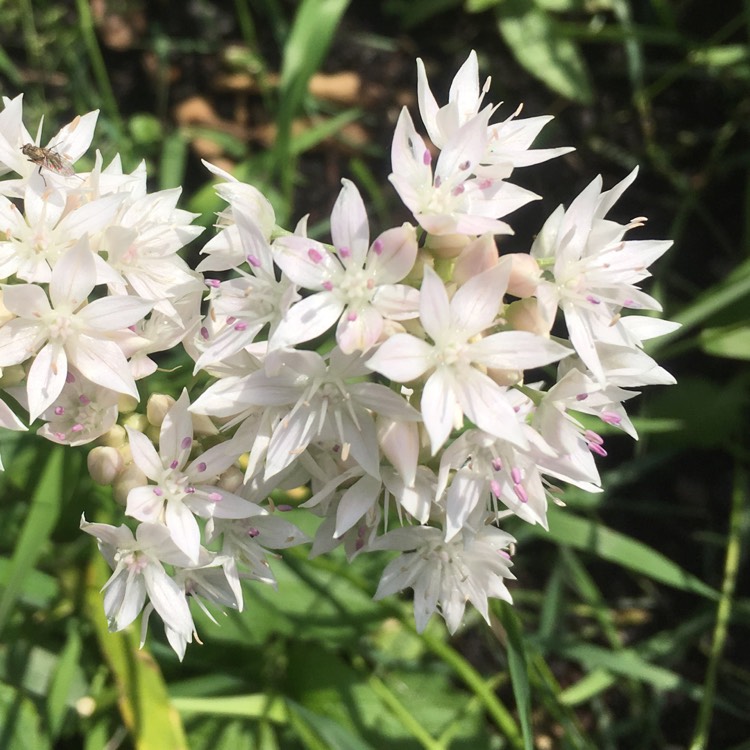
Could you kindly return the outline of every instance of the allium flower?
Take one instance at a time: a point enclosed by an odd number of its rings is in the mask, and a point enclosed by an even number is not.
[[[488,107],[464,124],[448,139],[437,161],[433,175],[431,154],[424,141],[417,132],[407,109],[403,108],[397,123],[391,148],[392,172],[389,178],[403,201],[423,228],[431,234],[461,234],[478,235],[487,232],[498,234],[513,234],[511,227],[499,219],[540,196],[517,186],[489,176],[476,176],[487,146],[487,131],[491,108]]]
[[[448,104],[439,107],[430,89],[422,59],[417,59],[418,77],[418,101],[421,117],[432,142],[441,150],[459,129],[480,112],[484,96],[488,92],[490,83],[489,77],[480,89],[477,53],[472,50],[454,78],[450,88]],[[515,113],[502,122],[488,126],[485,152],[481,160],[482,165],[492,165],[491,170],[481,170],[501,179],[507,178],[515,167],[521,167],[539,163],[572,151],[569,147],[530,150],[530,146],[545,124],[552,120],[552,116],[544,116],[521,119],[515,119],[521,110],[520,106]]]
[[[486,432],[523,446],[526,442],[504,388],[491,379],[482,369],[524,370],[550,363],[570,354],[570,350],[545,338],[524,332],[514,331],[498,332],[476,340],[480,334],[492,326],[498,314],[507,279],[504,270],[498,266],[475,277],[462,286],[450,301],[443,284],[435,272],[426,266],[420,297],[420,321],[432,344],[409,334],[397,334],[389,338],[366,363],[369,368],[397,382],[410,382],[431,371],[422,391],[421,408],[423,420],[430,437],[433,454],[442,446],[452,429],[462,425],[464,414]]]
[[[113,570],[113,574],[105,585],[104,607],[110,631],[119,631],[131,624],[141,611],[147,598],[156,610],[166,625],[189,638],[194,628],[191,614],[182,590],[164,570],[163,563],[187,567],[191,561],[171,540],[168,529],[159,524],[143,523],[139,525],[134,536],[131,530],[124,525],[116,527],[107,524],[89,523],[82,517],[80,526],[83,531],[95,537],[98,541],[100,550]]]
[[[125,356],[117,341],[133,335],[128,329],[146,315],[152,306],[151,302],[133,297],[105,297],[86,304],[96,282],[95,261],[85,238],[63,256],[54,268],[49,286],[49,300],[42,287],[32,284],[5,286],[3,301],[8,310],[17,316],[0,327],[0,367],[22,363],[33,357],[26,384],[29,413],[32,421],[53,403],[63,389],[70,364],[91,381],[110,389],[138,398],[138,393]]]
[[[230,441],[218,444],[196,457],[188,463],[193,443],[193,432],[187,392],[183,392],[165,417],[161,427],[158,453],[149,439],[144,434],[127,427],[134,462],[154,484],[135,487],[128,493],[126,513],[138,520],[165,524],[175,543],[194,563],[198,560],[201,538],[200,529],[195,516],[206,518],[243,518],[263,512],[260,507],[218,486],[215,481],[221,473],[234,463],[241,451]]]
[[[407,224],[385,231],[370,246],[368,221],[363,201],[356,187],[349,180],[342,180],[343,186],[332,212],[331,229],[334,251],[330,252],[322,244],[306,238],[291,235],[278,239],[274,244],[274,258],[286,276],[300,286],[315,292],[292,307],[270,340],[271,348],[289,346],[315,338],[337,323],[336,338],[339,347],[346,353],[369,350],[381,336],[384,320],[406,320],[417,316],[418,292],[411,287],[395,283],[403,279],[411,271],[416,258],[417,246],[414,228]]]
[[[540,280],[536,293],[547,318],[553,320],[557,306],[563,311],[571,343],[598,380],[605,381],[605,376],[595,343],[605,335],[608,328],[618,325],[621,308],[661,310],[659,302],[634,285],[649,276],[647,267],[671,246],[672,242],[654,240],[622,241],[627,230],[642,225],[644,219],[635,219],[626,226],[603,218],[636,177],[637,169],[610,191],[601,192],[602,180],[599,176],[574,200],[566,212],[561,205],[547,220],[532,246],[531,254],[547,272],[548,278]]]
[[[515,579],[510,571],[511,561],[506,549],[515,541],[512,536],[492,526],[484,526],[476,534],[462,533],[447,543],[440,529],[423,526],[401,528],[388,532],[368,546],[373,550],[397,550],[403,553],[390,562],[384,570],[374,599],[381,599],[405,588],[414,588],[414,612],[417,631],[422,632],[432,614],[436,612],[444,618],[450,632],[454,633],[460,626],[467,602],[471,602],[489,624],[488,597],[498,598],[511,602],[511,596],[505,584],[505,579]]]

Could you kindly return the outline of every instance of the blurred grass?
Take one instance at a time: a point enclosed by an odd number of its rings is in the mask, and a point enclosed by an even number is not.
[[[202,647],[194,645],[180,666],[158,632],[150,634],[151,658],[138,652],[134,631],[116,638],[103,632],[86,576],[98,554],[78,530],[79,515],[111,514],[110,499],[80,474],[81,452],[67,452],[64,467],[54,449],[23,436],[2,437],[6,473],[0,476],[0,625],[0,748],[102,748],[108,742],[161,750],[165,725],[191,748],[624,748],[746,748],[750,715],[750,662],[742,648],[750,621],[748,582],[740,572],[748,554],[747,422],[750,297],[750,55],[750,4],[652,0],[448,0],[389,0],[380,6],[336,0],[191,5],[4,0],[0,5],[0,80],[6,97],[23,91],[29,129],[44,116],[47,137],[76,113],[101,108],[96,144],[108,161],[118,151],[129,170],[145,157],[154,189],[184,185],[184,206],[210,214],[220,206],[198,161],[200,138],[239,176],[269,191],[279,216],[289,222],[313,203],[313,221],[322,227],[342,176],[355,176],[383,226],[396,202],[384,181],[392,115],[413,92],[413,56],[424,57],[441,91],[471,48],[478,49],[484,74],[493,74],[492,100],[526,101],[526,115],[556,113],[543,145],[575,144],[576,155],[523,173],[524,184],[546,195],[545,209],[570,198],[599,171],[610,186],[637,162],[642,172],[623,209],[650,216],[649,236],[672,237],[676,246],[657,265],[652,287],[681,329],[649,347],[683,384],[641,397],[637,448],[607,435],[614,460],[604,465],[606,493],[593,498],[570,492],[567,510],[552,513],[550,534],[518,525],[516,607],[495,606],[492,630],[473,613],[457,638],[448,639],[438,622],[416,637],[408,601],[371,602],[379,563],[360,559],[350,568],[339,556],[308,562],[292,551],[276,564],[280,592],[250,586],[248,612],[223,618],[221,629],[200,620]],[[312,94],[309,84],[319,72],[353,70],[367,83],[388,82],[385,99],[334,102]],[[180,121],[178,105],[196,96],[214,106],[215,121]],[[226,74],[243,75],[248,87],[233,95],[216,83]],[[519,212],[519,239],[537,231],[542,217]],[[123,47],[114,45],[113,17],[131,34]],[[366,139],[353,142],[345,128],[356,121],[365,127]]]

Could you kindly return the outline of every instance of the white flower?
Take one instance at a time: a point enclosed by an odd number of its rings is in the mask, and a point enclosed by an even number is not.
[[[291,308],[270,340],[270,348],[289,346],[315,338],[337,323],[336,338],[339,347],[346,353],[369,350],[378,340],[383,330],[384,319],[403,320],[416,317],[418,292],[411,287],[395,283],[403,279],[411,270],[416,259],[417,245],[414,229],[408,224],[385,231],[370,246],[368,221],[363,201],[355,185],[347,180],[342,180],[343,186],[332,212],[331,231],[335,251],[331,253],[322,244],[306,238],[291,235],[278,239],[273,246],[275,260],[287,277],[300,286],[315,292]]]
[[[191,614],[182,590],[165,571],[162,563],[186,566],[190,564],[190,559],[174,545],[166,528],[157,524],[143,523],[138,526],[135,537],[130,529],[125,526],[115,527],[107,524],[89,523],[82,516],[80,526],[83,531],[97,538],[100,550],[114,572],[104,587],[104,607],[110,631],[120,631],[134,621],[143,607],[147,597],[166,625],[189,637],[194,628]]]
[[[54,268],[49,286],[49,299],[41,287],[30,283],[4,287],[4,304],[16,317],[0,327],[0,367],[22,363],[33,357],[26,386],[30,417],[32,421],[55,401],[63,388],[70,364],[91,381],[110,389],[138,398],[138,392],[122,350],[116,339],[125,340],[134,334],[127,329],[143,318],[152,307],[152,303],[135,297],[105,297],[86,304],[96,282],[95,261],[85,238],[63,256]]]
[[[211,334],[206,337],[206,346],[196,362],[196,370],[212,363],[226,359],[251,345],[260,331],[268,325],[268,337],[272,338],[292,305],[300,299],[296,286],[283,274],[277,279],[273,253],[260,228],[250,216],[235,208],[233,215],[236,221],[235,229],[244,254],[244,261],[250,266],[251,274],[237,269],[241,276],[222,282],[215,286],[213,282],[208,282],[212,290],[210,319],[223,321],[223,326],[218,323],[205,330]]]
[[[258,506],[216,485],[216,478],[234,462],[241,451],[229,441],[213,446],[188,463],[193,443],[193,428],[188,408],[188,392],[184,392],[167,413],[161,427],[158,453],[150,441],[144,434],[126,427],[134,462],[154,484],[135,487],[128,493],[126,513],[142,521],[164,522],[175,543],[194,563],[198,560],[201,538],[195,515],[205,518],[243,518],[263,512]]]
[[[601,192],[602,180],[599,176],[574,200],[566,212],[561,206],[548,218],[532,246],[531,253],[548,276],[539,281],[536,293],[547,319],[552,322],[558,305],[563,311],[570,339],[576,351],[598,380],[605,381],[605,375],[596,347],[597,341],[612,335],[607,329],[621,326],[619,315],[622,308],[661,310],[660,304],[653,298],[641,291],[635,284],[649,276],[647,267],[671,246],[671,241],[622,241],[627,229],[642,225],[643,219],[636,219],[626,226],[603,218],[636,176],[637,169],[610,191]]]
[[[403,201],[423,228],[434,235],[457,234],[479,235],[488,232],[495,234],[513,234],[511,227],[499,218],[541,196],[507,182],[488,176],[476,176],[486,147],[488,120],[492,110],[488,107],[464,124],[448,139],[437,161],[433,175],[431,154],[424,141],[417,133],[407,109],[403,109],[397,123],[391,148],[392,173],[389,178]]]
[[[417,59],[418,75],[418,102],[422,120],[433,143],[439,148],[444,148],[452,136],[473,117],[479,113],[485,93],[489,90],[489,77],[480,90],[477,56],[473,49],[454,78],[450,88],[448,104],[439,107],[430,89],[422,59]],[[552,116],[535,117],[519,120],[514,118],[522,111],[520,106],[515,113],[502,122],[488,126],[486,149],[481,161],[483,165],[492,165],[491,170],[482,170],[505,180],[515,167],[521,167],[539,163],[572,151],[570,147],[530,150],[529,147],[544,125],[553,120]]]
[[[515,331],[498,332],[477,340],[478,335],[492,326],[498,313],[508,276],[498,266],[474,277],[461,287],[450,301],[443,284],[435,272],[426,266],[420,297],[420,320],[425,331],[432,339],[433,345],[410,334],[397,334],[388,339],[366,363],[369,368],[397,382],[409,382],[431,371],[422,391],[421,408],[423,420],[430,437],[433,455],[442,446],[452,429],[462,425],[464,414],[486,432],[523,446],[526,442],[504,388],[482,372],[481,367],[508,370],[522,370],[547,364],[570,354],[570,350],[556,343],[530,333]]]
[[[498,598],[511,602],[511,597],[504,580],[516,578],[510,573],[511,559],[505,551],[514,541],[512,536],[492,526],[485,526],[475,534],[461,533],[448,543],[440,529],[424,526],[400,528],[387,533],[369,545],[368,550],[398,550],[404,552],[388,564],[383,573],[374,599],[381,599],[407,587],[414,589],[414,612],[417,631],[423,632],[432,613],[436,612],[444,618],[450,632],[454,633],[461,624],[467,602],[471,602],[489,624],[488,597]]]

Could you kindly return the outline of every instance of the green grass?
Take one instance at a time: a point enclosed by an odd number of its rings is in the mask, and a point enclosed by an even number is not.
[[[93,542],[77,530],[81,513],[104,522],[115,517],[109,497],[85,477],[83,451],[57,449],[27,435],[1,437],[6,470],[0,482],[0,748],[104,748],[113,738],[135,748],[292,748],[571,748],[748,748],[750,664],[742,649],[750,622],[750,597],[740,572],[748,542],[747,428],[750,297],[750,57],[750,4],[726,3],[701,16],[700,3],[610,0],[470,0],[465,4],[390,0],[364,18],[363,4],[332,0],[242,2],[219,12],[211,3],[195,6],[207,14],[201,25],[177,9],[146,24],[125,54],[107,49],[88,2],[0,2],[0,78],[5,96],[24,91],[28,124],[44,116],[49,134],[76,113],[101,108],[96,144],[107,160],[120,151],[127,169],[146,157],[155,188],[186,184],[183,206],[209,215],[221,207],[190,149],[197,134],[219,143],[243,178],[270,192],[279,216],[291,223],[306,209],[305,198],[317,181],[316,163],[352,120],[385,127],[365,104],[333,106],[308,94],[308,80],[356,46],[424,57],[447,77],[474,46],[497,93],[513,111],[517,95],[528,100],[526,115],[555,112],[554,137],[576,136],[577,154],[548,182],[554,198],[601,171],[610,185],[637,163],[643,165],[634,207],[676,245],[658,265],[650,288],[683,328],[650,344],[649,350],[677,374],[681,384],[640,398],[637,447],[611,439],[617,459],[605,463],[603,496],[570,493],[567,508],[550,514],[550,532],[518,525],[516,606],[495,605],[491,629],[473,613],[454,640],[437,621],[418,637],[407,600],[371,601],[379,571],[376,561],[359,559],[351,567],[338,555],[312,561],[292,550],[276,563],[279,592],[250,584],[246,612],[221,618],[220,629],[198,616],[202,646],[193,644],[181,665],[155,626],[141,652],[137,630],[107,634],[98,590],[107,576]],[[230,39],[244,48],[231,69],[257,77],[264,115],[278,136],[265,151],[232,133],[177,124],[171,106],[182,90],[170,70],[190,59],[206,66],[221,58]],[[338,176],[355,177],[381,221],[396,203],[381,175],[388,172],[387,139],[375,138],[336,157]],[[152,62],[150,110],[122,100],[120,75]],[[139,12],[147,5],[126,2],[111,8]],[[300,136],[292,126],[301,117],[313,123]]]

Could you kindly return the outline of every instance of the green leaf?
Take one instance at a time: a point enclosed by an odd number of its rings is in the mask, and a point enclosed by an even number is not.
[[[23,529],[17,542],[9,565],[0,581],[3,590],[0,599],[0,631],[2,631],[13,608],[23,589],[27,576],[33,569],[38,559],[46,547],[50,534],[56,523],[60,512],[63,484],[63,460],[64,452],[61,447],[56,447],[50,453],[31,500],[31,505]]]
[[[543,538],[550,538],[558,542],[590,553],[652,579],[681,590],[692,592],[711,599],[717,599],[718,593],[695,576],[687,572],[660,553],[643,543],[595,522],[555,508],[550,508],[548,515],[550,531],[546,532],[538,526],[532,527],[532,533]]]
[[[54,738],[60,733],[67,710],[80,695],[74,690],[81,677],[81,671],[79,667],[79,661],[82,649],[81,638],[78,630],[74,627],[69,627],[67,639],[56,665],[49,687],[46,699],[46,705],[47,721],[50,729],[50,733]]]
[[[279,93],[280,102],[277,120],[278,134],[274,149],[276,166],[288,191],[290,191],[294,168],[294,161],[290,159],[291,151],[291,127],[293,119],[301,109],[310,78],[319,68],[325,57],[342,16],[350,0],[303,0],[298,9],[284,49]]]
[[[709,328],[702,330],[699,335],[700,344],[703,351],[710,355],[740,360],[750,360],[750,326],[738,326],[732,325],[723,327]]]
[[[629,677],[651,685],[657,689],[663,691],[680,689],[695,699],[699,697],[701,690],[698,686],[692,684],[673,671],[650,663],[633,650],[629,649],[614,651],[588,644],[579,644],[564,649],[560,652],[566,657],[578,661],[588,670],[605,669],[616,674]],[[571,699],[566,690],[559,695],[560,700],[566,703]]]
[[[525,750],[533,750],[533,729],[531,721],[531,698],[528,673],[529,669],[521,625],[517,615],[510,605],[506,602],[500,602],[500,618],[507,635],[508,660],[514,695],[516,700],[516,705],[523,736]]]
[[[197,698],[183,697],[171,699],[173,706],[183,714],[209,714],[215,716],[234,717],[258,720],[262,719],[279,724],[287,723],[288,719],[285,703],[280,699],[263,694]]]
[[[593,94],[586,65],[576,44],[570,39],[562,35],[554,21],[545,10],[530,3],[526,0],[506,0],[497,10],[498,27],[503,38],[511,49],[518,62],[530,73],[541,80],[552,90],[572,100],[588,104],[593,101]]]
[[[20,692],[5,684],[0,683],[0,731],[0,748],[6,748],[10,750],[23,749],[46,750],[51,747],[48,739],[43,731],[41,718],[32,702]]]

